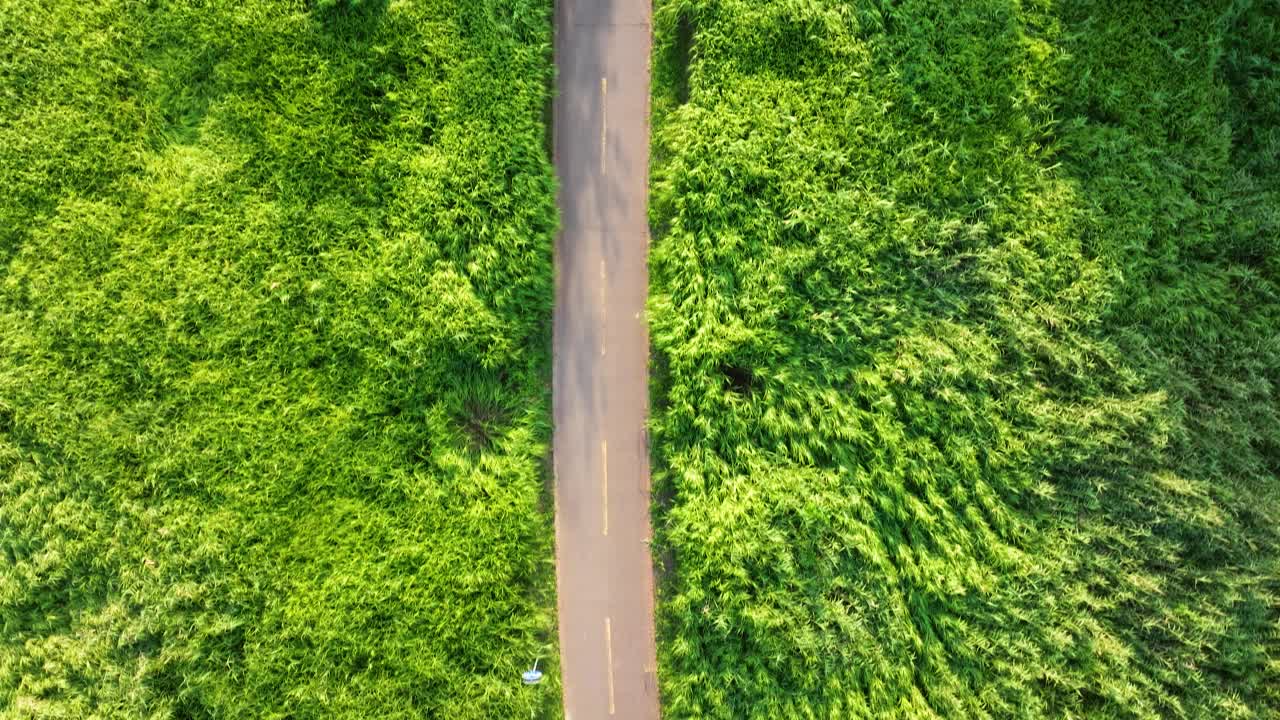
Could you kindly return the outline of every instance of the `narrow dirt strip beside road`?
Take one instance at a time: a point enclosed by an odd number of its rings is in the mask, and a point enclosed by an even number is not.
[[[648,227],[647,221],[650,6],[648,0],[560,0],[556,12],[557,95],[554,107],[554,157],[559,177],[562,226],[556,249],[557,276],[554,349],[554,397],[558,591],[564,699],[567,720],[659,718],[653,612],[653,571],[649,545],[649,469],[645,426],[648,408],[648,340],[646,322]]]

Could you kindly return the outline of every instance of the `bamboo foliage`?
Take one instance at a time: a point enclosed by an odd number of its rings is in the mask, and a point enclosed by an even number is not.
[[[663,0],[656,5],[650,318],[655,357],[653,437],[659,548],[674,560],[659,592],[662,690],[668,716],[682,718],[1271,718],[1280,716],[1280,584],[1280,396],[1280,234],[1275,223],[1280,162],[1280,19],[1269,4],[832,2],[820,0]]]
[[[87,2],[0,2],[0,660],[0,718],[496,718],[558,715],[551,524],[542,495],[548,439],[554,183],[541,119],[551,78],[551,3],[538,1]],[[520,686],[520,672],[539,654],[549,680],[537,689]]]

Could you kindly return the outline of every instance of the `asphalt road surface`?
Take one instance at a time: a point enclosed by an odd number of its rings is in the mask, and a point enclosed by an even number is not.
[[[650,0],[558,0],[556,12],[557,95],[554,107],[554,157],[560,181],[561,232],[558,238],[554,354],[554,440],[559,621],[566,720],[659,718],[653,614],[653,570],[649,544],[649,468],[645,424],[648,408],[648,341],[644,310],[647,293],[647,201],[650,26]]]

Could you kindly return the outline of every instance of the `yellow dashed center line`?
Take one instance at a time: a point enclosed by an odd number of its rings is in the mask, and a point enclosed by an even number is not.
[[[601,282],[600,295],[601,323],[601,338],[600,345],[602,358],[607,354],[607,284],[606,261],[602,258],[600,264],[600,278]]]
[[[606,642],[608,677],[608,689],[609,715],[615,715],[614,680],[614,675],[612,657],[612,648],[611,621],[609,617],[605,617],[606,635]]]
[[[601,143],[601,171],[602,175],[607,175],[607,158],[606,149],[607,127],[607,77],[601,77],[601,86],[602,116]]]
[[[608,509],[608,474],[607,451],[607,442],[602,439],[601,444],[602,466],[601,464],[602,512],[602,534],[608,536],[609,507]]]

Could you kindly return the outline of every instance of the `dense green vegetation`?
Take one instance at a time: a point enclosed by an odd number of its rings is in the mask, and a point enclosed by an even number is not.
[[[656,14],[651,328],[656,352],[654,439],[660,548],[671,563],[659,593],[662,690],[670,718],[1280,718],[1280,24],[1280,6],[1267,2],[1015,0],[658,0]]]
[[[518,675],[538,652],[555,654],[550,522],[542,496],[549,410],[549,337],[554,188],[542,117],[551,75],[550,4],[546,0],[178,2],[0,0],[0,718],[519,718],[560,712],[553,671],[545,688],[522,688]]]

